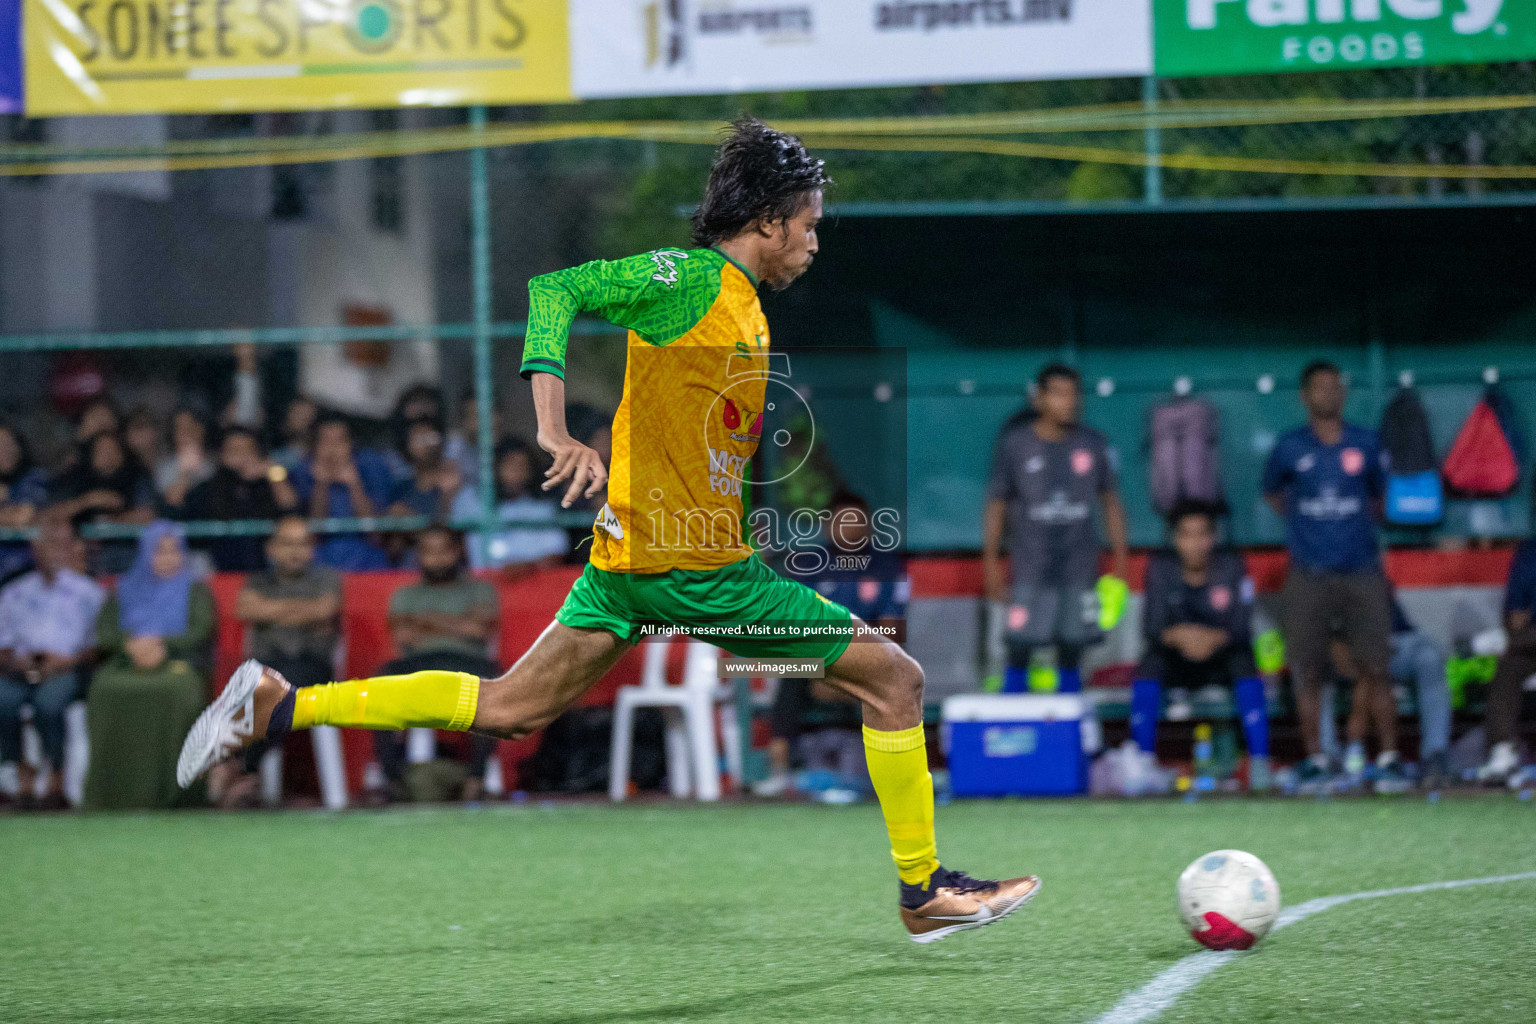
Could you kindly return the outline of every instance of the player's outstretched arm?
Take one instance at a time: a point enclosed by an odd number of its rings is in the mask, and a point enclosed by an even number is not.
[[[724,258],[701,252],[661,250],[616,261],[596,261],[533,278],[529,285],[529,314],[521,375],[532,382],[538,423],[537,444],[555,460],[542,486],[546,492],[565,484],[562,506],[567,508],[579,497],[596,495],[607,482],[607,471],[597,453],[570,436],[565,425],[565,354],[571,326],[579,313],[590,312],[634,331],[649,344],[664,345],[690,330],[712,305],[720,289],[719,267]]]
[[[537,444],[554,459],[552,466],[546,471],[542,489],[549,491],[569,481],[560,504],[567,508],[579,497],[593,497],[606,485],[608,474],[599,454],[593,449],[571,437],[566,427],[564,379],[552,373],[534,372],[531,378],[537,422]]]

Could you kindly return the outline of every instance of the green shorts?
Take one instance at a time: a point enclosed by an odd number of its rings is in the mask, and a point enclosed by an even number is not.
[[[646,574],[608,572],[589,564],[573,586],[555,619],[571,628],[604,629],[634,643],[644,639],[655,629],[670,627],[744,658],[822,658],[829,667],[845,650],[852,636],[852,616],[848,609],[803,584],[779,576],[756,555],[714,570],[683,570]]]

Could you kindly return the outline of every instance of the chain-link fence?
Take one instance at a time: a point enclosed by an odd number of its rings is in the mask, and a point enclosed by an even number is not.
[[[183,385],[212,373],[204,356],[244,339],[264,343],[269,366],[287,359],[286,387],[292,389],[307,348],[346,342],[435,343],[440,359],[431,369],[456,412],[471,395],[494,396],[514,432],[532,432],[515,358],[530,275],[597,256],[616,256],[687,238],[686,212],[698,197],[721,122],[744,110],[799,131],[828,158],[835,180],[831,209],[1013,203],[1026,207],[1204,205],[1261,200],[1274,205],[1515,202],[1536,192],[1536,65],[1524,64],[1170,80],[1118,79],[627,100],[491,110],[482,128],[463,109],[35,120],[0,116],[0,349],[7,352],[0,397],[19,414],[48,394],[59,350],[110,348],[96,366],[128,383],[136,401],[157,401],[146,375],[172,368]],[[607,412],[617,403],[623,339],[593,325],[596,334],[572,349],[573,398]],[[339,302],[356,293],[391,311],[387,319],[342,320]],[[59,274],[78,230],[91,231],[93,242],[70,257],[86,270]],[[154,360],[125,354],[142,345],[163,346]]]

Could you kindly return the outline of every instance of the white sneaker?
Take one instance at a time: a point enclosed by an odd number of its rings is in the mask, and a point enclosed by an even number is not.
[[[265,736],[274,708],[291,687],[280,675],[254,660],[247,660],[236,670],[221,693],[193,724],[184,742],[177,764],[177,783],[182,788],[186,788],[215,765]]]
[[[750,785],[753,796],[764,799],[776,799],[784,796],[793,789],[793,777],[787,773],[778,773]]]
[[[1157,792],[1161,780],[1159,766],[1154,754],[1136,747],[1128,741],[1126,746],[1122,747],[1123,755],[1123,788],[1127,796],[1137,797]]]
[[[1249,792],[1257,794],[1270,792],[1274,785],[1274,777],[1270,758],[1266,755],[1255,756],[1251,755],[1249,759]]]
[[[1412,787],[1396,750],[1381,752],[1376,763],[1376,775],[1373,785],[1373,791],[1378,794],[1393,795],[1405,793]]]
[[[1488,760],[1477,770],[1477,782],[1486,784],[1501,784],[1520,768],[1520,759],[1515,743],[1511,741],[1503,741],[1494,745],[1490,752]]]

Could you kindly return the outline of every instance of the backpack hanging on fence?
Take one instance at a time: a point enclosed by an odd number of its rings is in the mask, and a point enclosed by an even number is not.
[[[1380,426],[1381,442],[1389,457],[1390,470],[1387,482],[1385,510],[1387,522],[1407,526],[1427,526],[1437,524],[1443,516],[1444,493],[1436,462],[1427,414],[1417,392],[1406,386],[1399,390],[1385,410]]]
[[[1165,516],[1180,499],[1195,499],[1219,504],[1223,502],[1218,453],[1219,428],[1217,410],[1208,402],[1195,398],[1180,398],[1158,406],[1152,410],[1150,421],[1150,492],[1154,507]]]
[[[1458,434],[1444,465],[1444,481],[1459,497],[1494,498],[1507,496],[1516,488],[1520,474],[1520,446],[1517,436],[1512,436],[1513,412],[1504,396],[1492,385],[1477,403]]]

